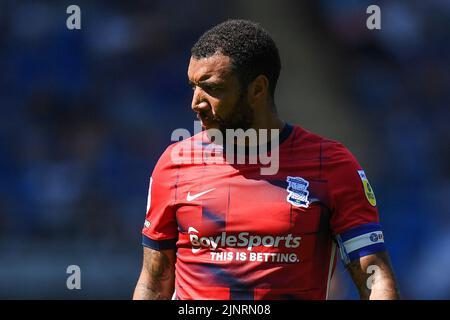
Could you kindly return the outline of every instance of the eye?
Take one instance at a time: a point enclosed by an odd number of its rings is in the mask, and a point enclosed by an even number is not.
[[[196,85],[196,84],[190,81],[189,80],[188,84],[191,88],[194,92],[195,91]]]
[[[203,88],[206,90],[206,91],[214,93],[217,92],[221,89],[219,86],[215,85],[208,85]]]

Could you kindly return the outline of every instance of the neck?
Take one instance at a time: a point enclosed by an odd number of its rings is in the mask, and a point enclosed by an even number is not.
[[[269,105],[264,108],[261,108],[261,110],[265,110],[265,112],[255,112],[255,117],[252,126],[252,128],[256,130],[261,129],[279,129],[280,131],[284,128],[285,122],[280,119],[276,111],[275,107]]]
[[[285,125],[285,122],[279,118],[275,108],[270,107],[272,106],[268,106],[265,108],[260,108],[261,110],[265,110],[265,112],[255,112],[255,117],[253,122],[251,128],[257,131],[257,140],[250,144],[246,139],[244,144],[247,146],[256,144],[260,144],[259,137],[259,129],[267,129],[267,141],[271,141],[271,140],[276,138],[281,132]],[[274,129],[278,129],[278,132],[270,132]]]

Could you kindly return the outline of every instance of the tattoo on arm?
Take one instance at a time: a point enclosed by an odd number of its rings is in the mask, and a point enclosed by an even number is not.
[[[370,296],[370,290],[366,285],[369,274],[368,274],[363,270],[359,259],[358,259],[349,263],[346,267],[354,282],[359,294],[361,299],[366,300],[368,300]]]
[[[147,248],[144,248],[144,259],[142,271],[135,290],[133,298],[136,299],[145,299],[156,300],[171,299],[174,288],[175,250],[166,250],[158,251]]]
[[[169,260],[164,252],[156,251],[151,251],[149,254],[149,259],[144,259],[145,268],[146,268],[150,275],[151,283],[156,289],[160,288],[162,282],[169,279],[170,266],[169,265]]]
[[[366,256],[351,262],[347,265],[347,269],[351,276],[358,290],[361,299],[400,299],[400,296],[398,287],[392,267],[387,252],[379,252],[374,254]]]

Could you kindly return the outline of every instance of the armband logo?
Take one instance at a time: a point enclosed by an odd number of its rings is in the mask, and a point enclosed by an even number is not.
[[[375,233],[375,232],[371,234],[369,238],[370,240],[371,241],[375,243],[382,240],[383,239],[383,235],[380,231],[380,233]]]

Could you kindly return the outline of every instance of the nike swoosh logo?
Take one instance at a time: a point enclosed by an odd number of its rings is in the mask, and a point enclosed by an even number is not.
[[[187,197],[187,201],[192,201],[199,197],[203,196],[203,195],[212,191],[216,189],[214,188],[207,190],[200,193],[199,193],[192,195],[188,191]]]

